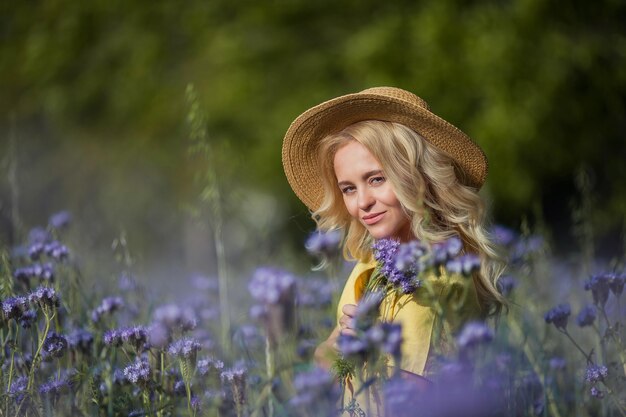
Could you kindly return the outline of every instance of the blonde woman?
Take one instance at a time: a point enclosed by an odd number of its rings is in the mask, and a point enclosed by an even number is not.
[[[308,206],[319,229],[323,231],[338,229],[343,231],[344,257],[358,261],[344,287],[337,310],[337,326],[325,342],[318,347],[315,354],[317,363],[328,368],[337,355],[337,340],[340,335],[355,335],[354,316],[375,265],[372,254],[372,244],[378,239],[391,238],[404,242],[416,239],[431,243],[442,242],[455,236],[462,242],[462,251],[480,256],[480,268],[469,280],[454,274],[426,277],[437,299],[456,306],[443,316],[434,308],[432,293],[428,296],[419,288],[412,293],[401,295],[389,294],[380,305],[380,319],[402,324],[402,354],[399,366],[406,378],[421,385],[436,371],[436,357],[453,352],[455,334],[465,322],[499,313],[506,302],[495,287],[503,268],[485,229],[483,203],[478,193],[487,176],[487,160],[482,150],[464,133],[430,111],[426,102],[410,92],[398,88],[378,87],[332,99],[306,111],[293,122],[286,134],[283,145],[283,163],[287,178],[297,196]],[[367,395],[357,400],[375,415],[377,407]]]

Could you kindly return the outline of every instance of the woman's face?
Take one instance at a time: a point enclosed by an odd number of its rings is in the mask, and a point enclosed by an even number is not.
[[[375,239],[388,238],[394,238],[404,241],[410,240],[412,236],[410,225],[410,219],[405,213],[392,187],[391,183],[387,181],[381,165],[365,146],[356,141],[352,140],[338,149],[334,157],[334,169],[338,184],[347,210],[351,216],[361,222],[364,226]]]

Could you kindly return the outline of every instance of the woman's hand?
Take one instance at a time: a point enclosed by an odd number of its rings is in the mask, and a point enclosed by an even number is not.
[[[342,307],[343,314],[339,320],[339,326],[337,326],[326,340],[319,345],[317,347],[314,354],[314,359],[318,366],[328,369],[332,366],[334,359],[338,356],[339,352],[337,344],[337,340],[340,335],[351,335],[356,336],[356,332],[354,328],[354,316],[356,312],[356,305],[351,304],[347,304]]]

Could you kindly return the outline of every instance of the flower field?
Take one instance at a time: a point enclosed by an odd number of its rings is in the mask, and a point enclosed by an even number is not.
[[[80,250],[64,243],[65,230],[71,226],[71,216],[66,211],[52,216],[47,226],[32,229],[27,240],[17,247],[3,249],[1,280],[2,320],[0,334],[2,349],[0,414],[7,416],[293,416],[367,415],[369,411],[356,401],[350,402],[345,376],[351,372],[349,361],[337,362],[330,373],[314,366],[313,350],[334,328],[334,305],[349,268],[339,257],[337,235],[313,233],[305,245],[318,269],[305,277],[298,277],[276,265],[259,267],[248,281],[248,316],[223,320],[219,294],[230,283],[195,275],[185,283],[196,295],[185,300],[167,299],[146,290],[140,278],[124,270],[120,275],[117,289],[105,295],[83,285]],[[441,369],[429,388],[418,388],[394,374],[381,375],[370,383],[381,388],[387,416],[625,416],[626,412],[623,285],[626,277],[617,261],[610,265],[566,263],[550,257],[548,247],[539,236],[521,235],[498,226],[492,231],[508,255],[509,273],[500,280],[500,291],[511,300],[509,312],[487,323],[469,322],[456,336],[457,354],[441,358]],[[367,329],[368,344],[350,339],[339,344],[345,356],[397,354],[398,330],[384,324],[376,332]],[[472,267],[475,260],[464,264],[461,259],[448,264],[448,268]],[[415,247],[398,251],[404,260]],[[453,241],[444,250],[455,250]]]

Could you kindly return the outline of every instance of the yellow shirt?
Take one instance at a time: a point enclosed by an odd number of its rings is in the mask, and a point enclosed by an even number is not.
[[[400,369],[425,377],[436,373],[437,355],[451,355],[455,350],[454,335],[466,321],[482,317],[480,305],[472,279],[456,274],[448,274],[442,269],[440,276],[433,274],[423,278],[421,287],[412,294],[402,295],[388,294],[382,302],[379,310],[381,320],[401,324],[402,328],[401,362]],[[347,304],[358,304],[364,289],[376,265],[375,261],[367,263],[359,262],[354,268],[346,283],[339,301],[337,312],[337,324],[342,314],[342,307]],[[371,393],[367,396],[361,395],[357,400],[363,409],[369,409],[369,417],[380,414],[375,410],[380,407],[380,401],[371,399],[380,397]],[[348,394],[345,401],[350,401]],[[378,404],[372,404],[372,400]]]

